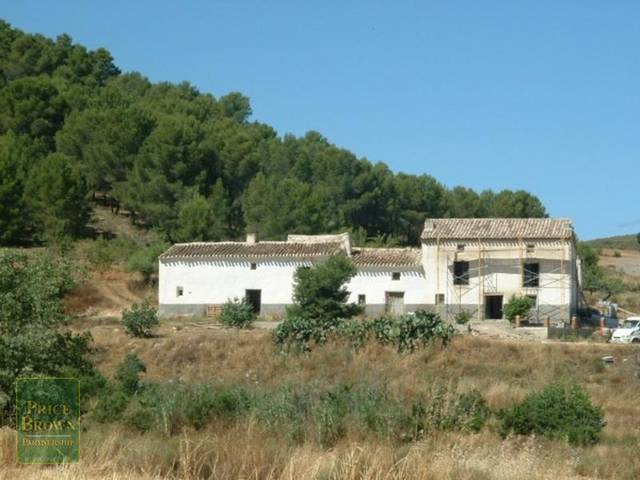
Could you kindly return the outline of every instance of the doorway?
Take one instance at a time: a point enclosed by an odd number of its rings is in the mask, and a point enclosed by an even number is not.
[[[245,299],[246,303],[250,305],[253,311],[256,315],[260,315],[261,305],[261,290],[245,290]]]
[[[386,292],[385,299],[385,312],[391,315],[399,316],[404,314],[404,292]]]
[[[486,295],[485,298],[485,319],[503,319],[503,295]]]

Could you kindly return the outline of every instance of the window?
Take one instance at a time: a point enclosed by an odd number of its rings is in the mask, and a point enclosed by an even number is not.
[[[393,272],[392,275],[392,280],[400,280],[401,277],[401,273],[399,272]]]
[[[523,287],[539,287],[539,263],[525,263],[523,271]]]
[[[453,281],[454,285],[469,285],[469,261],[457,261],[453,263],[454,271],[454,277]]]
[[[176,286],[176,297],[180,297],[183,296],[184,292],[183,288],[182,286],[178,286],[177,288]]]
[[[534,253],[535,251],[535,244],[532,244],[530,243],[526,245],[526,252],[529,253]]]
[[[250,269],[252,270],[256,270],[257,266],[257,264],[255,263],[251,263],[250,265]]]
[[[465,244],[457,244],[457,251],[464,251],[465,249]]]
[[[443,305],[445,302],[445,295],[440,293],[435,295],[435,304],[438,305]]]
[[[358,297],[358,305],[365,305],[366,303],[366,295],[362,294],[359,294]]]

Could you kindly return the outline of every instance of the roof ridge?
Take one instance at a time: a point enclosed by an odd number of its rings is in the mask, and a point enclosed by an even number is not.
[[[426,219],[421,237],[423,239],[447,238],[452,239],[468,239],[475,238],[502,239],[526,238],[533,239],[561,239],[570,238],[574,233],[572,221],[567,218],[536,217],[500,218],[484,217],[482,218],[442,218]]]

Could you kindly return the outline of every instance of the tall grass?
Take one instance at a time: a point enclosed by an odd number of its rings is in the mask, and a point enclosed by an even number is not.
[[[280,354],[266,331],[216,331],[188,325],[176,332],[171,325],[162,325],[160,335],[151,339],[133,339],[107,325],[91,329],[97,344],[93,359],[110,379],[127,353],[135,352],[148,367],[142,381],[163,384],[176,377],[185,384],[213,385],[220,397],[212,408],[207,393],[194,389],[194,418],[202,418],[195,405],[217,412],[200,426],[185,417],[169,433],[153,426],[147,430],[119,422],[103,424],[86,420],[81,440],[81,464],[68,467],[16,467],[14,431],[0,429],[0,479],[29,478],[94,479],[209,478],[220,479],[446,479],[640,479],[640,410],[636,398],[640,387],[640,356],[634,347],[599,344],[515,342],[469,337],[456,338],[446,349],[435,345],[411,354],[398,355],[394,347],[371,343],[358,351],[336,341],[303,355]],[[565,441],[533,437],[501,437],[499,426],[493,418],[480,431],[429,427],[457,407],[454,399],[477,390],[493,410],[508,407],[555,380],[570,379],[584,386],[595,403],[604,409],[606,424],[599,445],[570,447]],[[424,419],[405,426],[400,432],[412,432],[411,426],[427,425],[423,434],[411,439],[395,435],[398,416],[391,407],[396,401],[403,415]],[[249,394],[251,407],[232,413],[227,406],[235,403],[232,386]],[[446,388],[444,414],[427,413],[440,388]],[[613,355],[617,361],[603,366],[598,360],[605,354]],[[425,413],[414,407],[414,400],[422,400]],[[348,394],[340,393],[344,384],[356,389]],[[183,395],[171,404],[182,405],[187,397]]]

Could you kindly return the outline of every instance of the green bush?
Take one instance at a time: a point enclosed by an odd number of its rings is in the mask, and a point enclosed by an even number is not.
[[[146,372],[146,365],[140,360],[136,354],[128,353],[123,361],[118,365],[115,378],[119,385],[125,393],[132,395],[140,389],[140,373]]]
[[[432,342],[439,341],[446,346],[451,340],[456,332],[453,326],[442,321],[438,315],[424,311],[417,311],[412,315],[407,315],[394,319],[399,329],[399,336],[396,343],[399,352],[414,351],[419,345],[423,347]]]
[[[139,247],[134,240],[127,236],[109,240],[101,237],[89,244],[86,252],[86,256],[89,263],[93,268],[99,271],[103,271],[108,269],[114,264],[126,261],[133,252]]]
[[[294,304],[287,309],[287,316],[309,318],[328,322],[332,324],[335,319],[348,319],[361,312],[362,308],[358,305],[347,303],[350,293],[345,286],[350,279],[356,274],[357,270],[351,261],[343,255],[331,256],[326,262],[317,264],[311,267],[297,267],[294,276],[294,291],[293,296]]]
[[[75,267],[66,260],[55,259],[46,255],[34,254],[29,256],[9,251],[0,251],[0,423],[12,424],[15,420],[15,402],[6,400],[14,397],[16,377],[25,376],[33,377],[39,375],[59,377],[63,374],[75,377],[89,378],[97,373],[87,358],[92,340],[90,333],[74,334],[63,328],[70,320],[63,307],[62,298],[76,284]]]
[[[518,315],[524,320],[533,306],[533,301],[531,298],[524,296],[517,296],[513,295],[504,307],[504,315],[509,321],[514,322]]]
[[[398,317],[381,317],[363,322],[366,329],[371,332],[374,338],[380,343],[396,345],[399,352],[411,352],[419,347],[423,347],[433,342],[439,341],[446,346],[451,340],[456,332],[453,326],[443,322],[437,314],[419,310],[414,313]]]
[[[455,317],[455,322],[460,325],[464,325],[468,323],[471,319],[471,313],[465,310],[462,310],[456,314]]]
[[[615,258],[619,258],[622,257],[621,252],[617,250],[615,250],[613,255]]]
[[[274,331],[274,340],[277,344],[303,350],[309,350],[312,343],[323,344],[336,331],[345,320],[351,318],[362,311],[361,306],[346,303],[350,294],[344,285],[356,274],[356,269],[349,259],[341,255],[331,257],[325,262],[309,267],[297,267],[294,277],[294,304],[287,308],[287,314],[285,319]]]
[[[99,395],[97,403],[91,414],[92,418],[102,423],[112,422],[120,419],[127,408],[129,401],[129,397],[122,389],[112,385],[110,385]]]
[[[249,328],[255,319],[255,315],[251,306],[247,303],[245,301],[234,298],[233,300],[229,300],[223,305],[218,319],[224,326],[239,328]]]
[[[167,436],[177,433],[186,423],[184,411],[185,403],[184,401],[188,394],[188,386],[178,380],[161,383],[150,382],[145,384],[143,389],[139,392],[127,413],[126,418],[128,423],[136,417],[140,417],[134,425],[141,430],[156,430]]]
[[[457,393],[455,388],[443,384],[436,386],[427,402],[418,401],[413,403],[411,411],[404,419],[404,439],[416,440],[429,432],[445,431],[479,432],[490,417],[491,412],[482,396],[477,391],[461,394]]]
[[[169,248],[169,244],[163,241],[155,241],[146,246],[136,251],[130,255],[127,264],[127,270],[137,272],[143,277],[143,281],[148,284],[154,284],[158,269],[158,259],[159,255]]]
[[[331,322],[327,319],[323,320],[319,319],[288,315],[283,322],[278,325],[273,333],[273,337],[276,344],[285,347],[293,347],[294,350],[309,351],[313,344],[324,344],[328,339],[343,322],[341,319],[335,319]]]
[[[122,323],[125,330],[128,334],[136,337],[147,338],[153,336],[153,328],[159,325],[159,321],[156,310],[147,303],[135,304],[129,309],[123,311],[122,318]]]
[[[477,432],[483,427],[490,413],[482,396],[475,391],[461,395],[447,385],[437,387],[431,395],[423,398],[404,399],[393,396],[384,385],[362,382],[331,385],[285,383],[275,389],[242,385],[215,387],[204,384],[187,384],[180,381],[147,382],[130,397],[119,384],[110,385],[101,395],[93,417],[99,421],[120,421],[142,431],[156,431],[168,436],[180,431],[185,427],[204,428],[213,421],[233,422],[250,418],[268,431],[286,438],[295,443],[311,440],[328,448],[346,436],[365,438],[370,435],[389,440],[411,441],[419,439],[429,432],[448,430],[467,432]]]
[[[534,434],[556,439],[564,439],[574,445],[582,445],[598,443],[603,425],[603,411],[598,407],[593,405],[588,395],[583,388],[577,385],[567,385],[553,384],[545,387],[542,391],[531,393],[519,404],[500,412],[501,424],[501,433],[505,436],[511,432],[522,435],[530,435]]]
[[[190,388],[185,398],[184,408],[185,418],[188,424],[196,428],[202,428],[213,418],[231,419],[248,410],[251,404],[251,400],[249,395],[245,389],[232,387],[228,388],[222,388],[217,390],[208,385],[202,384],[197,384]]]
[[[362,321],[351,319],[347,320],[337,319],[330,324],[313,319],[309,319],[298,317],[289,317],[274,330],[274,340],[277,344],[305,351],[310,350],[313,344],[320,344],[326,342],[331,336],[345,339],[355,349],[362,348],[371,337],[382,344],[391,344],[396,346],[399,352],[412,352],[416,349],[438,341],[446,346],[451,340],[455,333],[454,327],[442,321],[438,315],[424,311],[417,311],[413,314],[398,317],[386,316]]]

